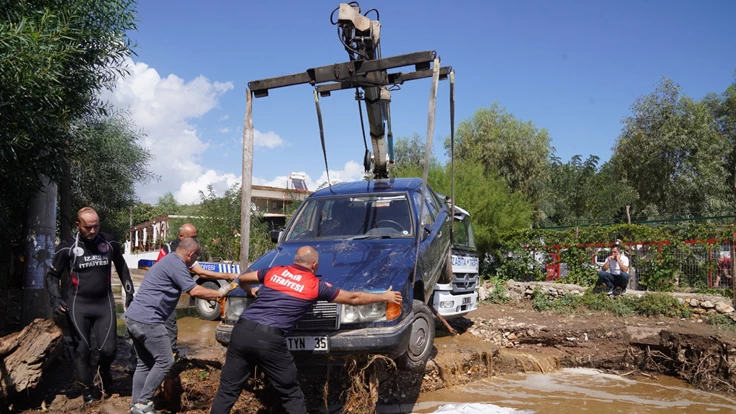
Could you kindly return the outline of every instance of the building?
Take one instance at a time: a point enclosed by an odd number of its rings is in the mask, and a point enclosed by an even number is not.
[[[309,191],[306,185],[304,174],[290,173],[286,188],[254,185],[251,186],[251,210],[272,222],[285,223],[287,214],[293,212],[295,205],[307,198],[314,191]],[[128,238],[125,251],[128,253],[157,251],[163,243],[173,238],[177,234],[179,225],[188,219],[202,217],[175,215],[166,215],[131,227],[128,232]],[[171,229],[170,223],[176,227]]]

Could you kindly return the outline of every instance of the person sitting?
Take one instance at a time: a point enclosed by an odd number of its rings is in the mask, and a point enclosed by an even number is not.
[[[628,282],[630,277],[628,273],[629,269],[629,261],[628,257],[620,252],[618,243],[611,246],[611,254],[603,265],[602,270],[598,271],[598,281],[597,285],[601,287],[605,285],[605,290],[608,295],[619,295],[625,293],[627,288]],[[593,293],[599,293],[603,290],[596,288]]]

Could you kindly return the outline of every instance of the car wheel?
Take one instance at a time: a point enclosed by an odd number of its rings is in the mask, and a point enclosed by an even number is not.
[[[432,312],[426,304],[418,300],[413,300],[413,306],[414,312],[409,343],[407,351],[395,360],[398,368],[405,371],[418,372],[423,372],[432,350],[435,336],[435,326]]]
[[[200,318],[213,321],[218,319],[220,315],[220,304],[216,301],[212,300],[210,301],[198,298],[195,298],[195,306]],[[215,282],[208,281],[201,284],[201,286],[210,289],[216,290],[221,287]]]
[[[452,282],[453,273],[452,268],[452,260],[451,253],[449,253],[445,262],[442,268],[440,276],[437,283],[444,284],[448,284]]]

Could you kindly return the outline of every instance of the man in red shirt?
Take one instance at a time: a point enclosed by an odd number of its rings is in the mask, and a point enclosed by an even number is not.
[[[297,370],[286,342],[285,333],[292,329],[317,301],[322,300],[356,306],[384,302],[400,305],[402,301],[401,293],[392,291],[390,286],[384,293],[379,294],[341,290],[315,277],[319,264],[318,252],[310,246],[303,246],[297,250],[293,266],[279,266],[241,274],[238,280],[245,291],[250,283],[261,283],[255,302],[245,309],[233,329],[220,379],[220,383],[210,414],[229,413],[240,394],[244,384],[250,376],[254,364],[259,366],[280,396],[284,409],[289,413],[306,413],[305,399],[297,378]]]

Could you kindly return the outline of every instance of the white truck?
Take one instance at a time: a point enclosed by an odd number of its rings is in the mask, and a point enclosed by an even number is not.
[[[452,258],[452,279],[450,283],[436,283],[433,293],[433,305],[437,312],[446,319],[461,317],[476,309],[478,304],[479,272],[479,261],[474,241],[471,218],[469,213],[458,206],[454,206],[453,225]]]

